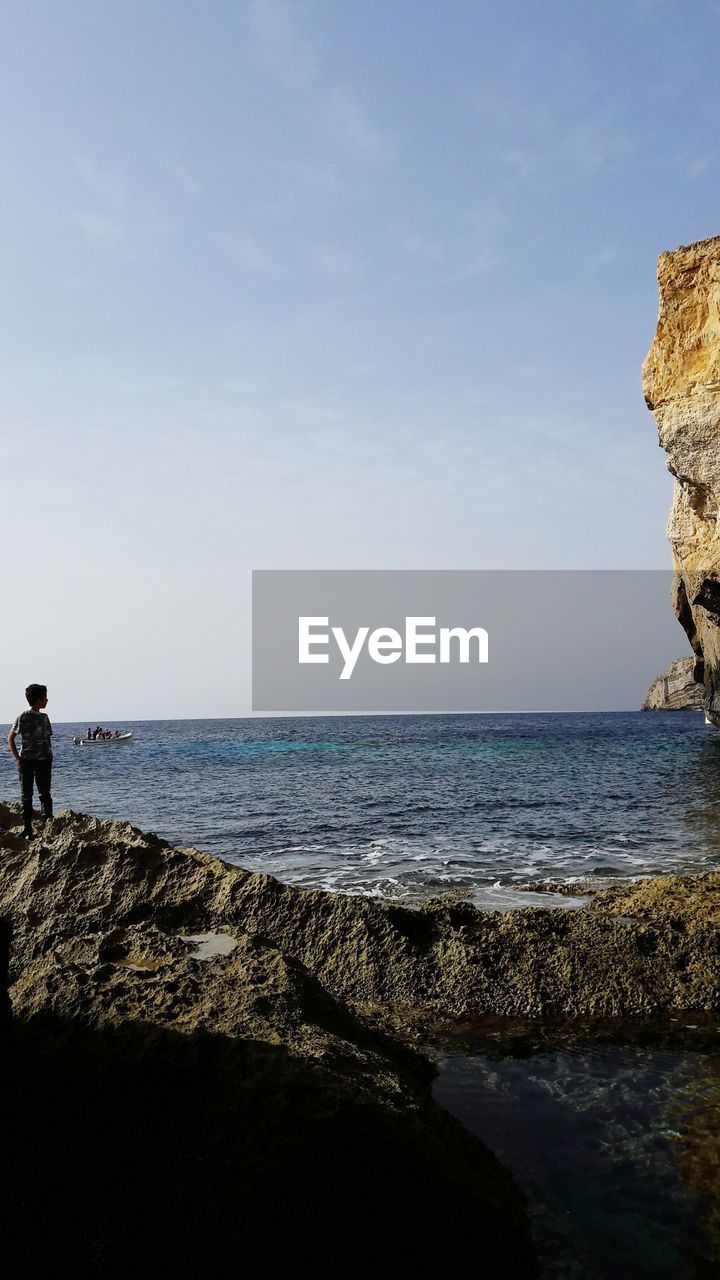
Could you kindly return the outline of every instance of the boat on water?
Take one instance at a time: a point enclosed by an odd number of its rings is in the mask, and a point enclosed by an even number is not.
[[[89,745],[93,746],[100,745],[108,745],[127,742],[133,739],[134,735],[134,731],[127,731],[127,732],[106,737],[99,736],[94,738],[80,737],[75,737],[73,740],[74,745]]]

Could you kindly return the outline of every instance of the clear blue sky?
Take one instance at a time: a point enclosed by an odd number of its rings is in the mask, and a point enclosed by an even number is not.
[[[668,567],[664,534],[671,484],[640,389],[640,368],[657,320],[657,253],[718,232],[718,3],[651,0],[362,0],[7,0],[0,4],[0,226],[3,243],[0,346],[4,600],[0,703],[9,722],[28,680],[47,680],[56,718],[241,715],[249,711],[249,601],[251,568]]]

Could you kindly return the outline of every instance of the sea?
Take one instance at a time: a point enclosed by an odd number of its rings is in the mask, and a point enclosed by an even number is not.
[[[549,883],[566,890],[556,905],[571,906],[573,885],[720,867],[720,733],[705,724],[702,712],[632,713],[355,716],[148,721],[113,724],[136,735],[126,744],[74,746],[88,725],[55,723],[53,793],[56,811],[64,807],[127,821],[181,846],[191,846],[293,884],[412,903],[443,894],[462,896],[483,908],[502,910],[539,901],[531,887]],[[16,798],[17,777],[10,754],[4,757],[0,781],[4,798]]]
[[[136,736],[126,745],[75,746],[88,725],[54,724],[54,805],[128,821],[175,844],[203,849],[240,866],[271,874],[288,883],[412,904],[443,895],[460,896],[483,909],[505,911],[514,906],[582,906],[588,883],[599,886],[663,873],[720,870],[720,733],[705,725],[702,712],[273,718],[122,722]],[[436,1059],[435,1098],[494,1150],[526,1194],[542,1280],[697,1280],[720,1273],[720,1017],[689,1015],[640,1026],[516,1027],[492,1019],[439,1031],[425,1049]],[[8,753],[0,766],[0,794],[15,799],[18,778]]]

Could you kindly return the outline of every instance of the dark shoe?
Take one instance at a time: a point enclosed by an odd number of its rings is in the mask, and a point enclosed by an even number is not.
[[[34,839],[34,834],[32,828],[25,827],[22,833],[22,837],[25,839],[30,840]]]

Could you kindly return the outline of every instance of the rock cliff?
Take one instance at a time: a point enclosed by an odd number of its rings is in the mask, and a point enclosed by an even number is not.
[[[695,671],[696,659],[692,657],[684,657],[674,661],[663,675],[657,677],[650,687],[642,707],[642,711],[667,710],[692,710],[702,708],[704,701],[704,686],[695,680]]]
[[[710,719],[720,727],[720,532],[718,521],[720,494],[720,236],[662,254],[658,261],[659,313],[656,336],[643,366],[643,391],[658,426],[659,441],[667,455],[667,466],[675,478],[674,495],[667,530],[675,566],[674,607],[696,657],[695,678],[705,686],[705,703]]]

